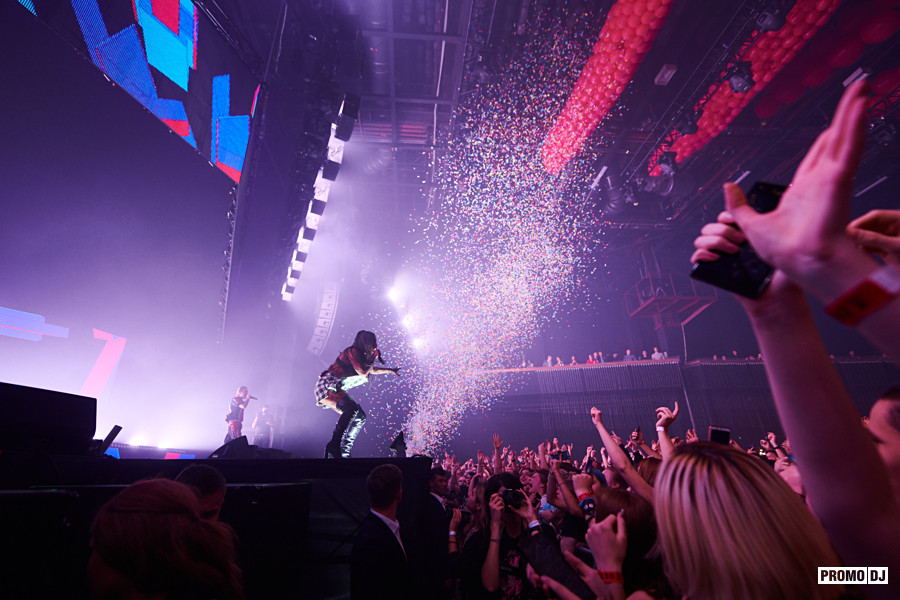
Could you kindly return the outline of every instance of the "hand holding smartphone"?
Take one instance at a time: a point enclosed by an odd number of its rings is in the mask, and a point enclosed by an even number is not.
[[[761,260],[748,242],[741,245],[738,254],[722,254],[719,260],[711,262],[698,262],[693,265],[690,277],[752,299],[758,298],[768,285],[775,269]],[[757,182],[753,186],[747,196],[748,204],[762,214],[774,210],[787,187],[773,183]]]

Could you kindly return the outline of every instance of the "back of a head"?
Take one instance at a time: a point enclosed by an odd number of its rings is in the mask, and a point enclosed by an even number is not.
[[[396,465],[390,464],[383,464],[377,466],[371,471],[366,480],[366,485],[371,507],[375,509],[384,509],[389,507],[395,500],[402,487],[402,471]]]
[[[654,457],[648,457],[641,460],[637,467],[637,472],[651,487],[655,485],[656,477],[658,476],[659,468],[661,464],[661,460]]]
[[[770,467],[757,458],[719,444],[698,442],[684,445],[663,463],[654,491],[659,540],[669,580],[678,592],[694,600],[725,598],[736,600],[753,599],[834,598],[843,591],[839,586],[820,586],[816,584],[817,567],[836,566],[840,564],[822,527],[799,498]]]
[[[657,540],[657,527],[653,505],[648,501],[634,493],[624,490],[602,487],[595,494],[596,505],[594,518],[599,522],[611,515],[615,515],[622,511],[625,522],[628,542],[622,571],[625,576],[626,593],[636,589],[660,589],[663,580],[660,560],[656,557],[649,556]]]
[[[240,571],[233,561],[234,547],[234,533],[227,525],[202,520],[199,515],[197,499],[193,491],[183,484],[166,479],[150,479],[133,484],[115,496],[100,509],[91,527],[93,549],[105,563],[123,576],[142,594],[187,593],[196,598],[243,598]]]
[[[200,464],[192,464],[181,471],[174,480],[194,488],[198,491],[200,497],[209,496],[226,488],[226,482],[225,478],[219,470],[208,465]]]

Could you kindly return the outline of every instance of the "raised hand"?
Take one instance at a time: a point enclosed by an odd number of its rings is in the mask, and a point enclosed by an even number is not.
[[[853,246],[853,242],[846,232],[850,214],[851,188],[861,155],[868,86],[865,81],[857,81],[848,87],[841,100],[831,124],[816,140],[796,171],[790,187],[784,194],[775,210],[762,214],[750,207],[740,189],[735,184],[726,184],[726,206],[761,258],[787,273],[791,279],[802,282],[810,272],[839,247]]]
[[[766,437],[769,442],[773,448],[777,446],[778,445],[776,440],[777,440],[776,436],[774,432],[767,432]]]
[[[601,410],[595,407],[592,407],[590,412],[592,421],[594,423],[595,427],[599,427],[603,426],[602,415]]]
[[[492,440],[494,448],[499,451],[503,443],[503,442],[500,438],[499,434],[495,433],[492,436]]]
[[[502,520],[503,513],[506,506],[502,498],[499,493],[494,493],[489,500],[489,505],[491,520],[492,524],[499,524]]]
[[[450,522],[449,530],[454,532],[458,531],[459,525],[461,523],[462,515],[461,509],[455,507],[452,511],[452,516]]]
[[[887,262],[896,265],[900,265],[900,210],[873,210],[849,223],[846,229],[852,240],[868,252],[879,255]]]
[[[613,431],[611,431],[610,434],[611,437],[617,446],[622,446],[622,439]]]
[[[676,400],[674,407],[674,411],[665,406],[656,409],[656,415],[657,419],[656,426],[668,429],[671,424],[675,421],[679,413],[679,406]]]
[[[625,558],[627,546],[627,535],[623,511],[615,515],[609,515],[602,521],[592,523],[588,528],[585,538],[597,564],[597,569],[607,571],[619,571]]]
[[[685,435],[685,440],[687,443],[691,443],[699,441],[699,438],[696,433],[695,429],[687,429]]]

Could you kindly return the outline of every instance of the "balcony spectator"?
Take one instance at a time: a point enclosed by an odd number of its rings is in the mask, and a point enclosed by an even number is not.
[[[658,347],[654,347],[653,350],[651,357],[652,360],[661,360],[665,357],[663,353],[659,351]]]

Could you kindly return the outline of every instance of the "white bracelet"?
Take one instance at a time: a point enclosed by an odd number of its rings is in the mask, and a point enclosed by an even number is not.
[[[456,536],[457,534],[457,532],[455,531],[449,531],[449,535],[452,536]]]
[[[656,426],[656,431],[661,432],[665,431],[665,428],[661,426]]]

